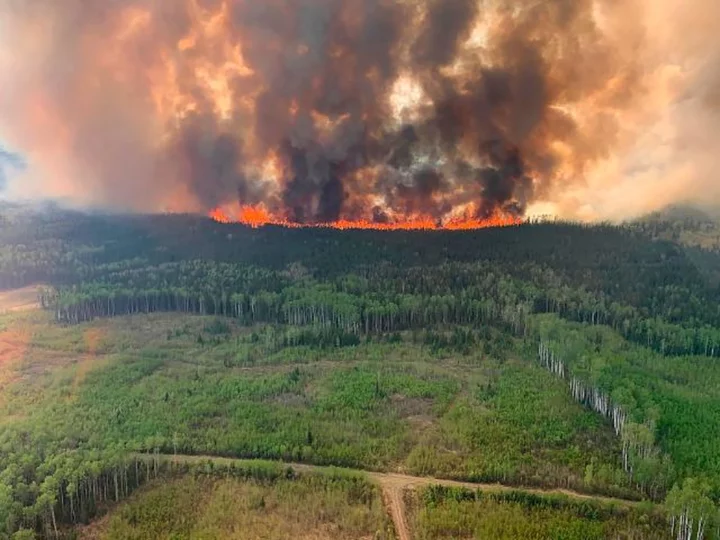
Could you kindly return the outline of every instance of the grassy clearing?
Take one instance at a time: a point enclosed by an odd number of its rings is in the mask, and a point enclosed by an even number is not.
[[[408,492],[406,496],[407,504],[411,509],[410,516],[411,527],[417,540],[473,539],[512,540],[597,540],[622,538],[628,540],[658,540],[667,538],[667,524],[663,515],[649,507],[622,508],[601,504],[595,501],[577,502],[561,496],[538,496],[519,492],[499,493],[487,493],[455,488],[431,487],[415,492]]]
[[[4,291],[0,291],[0,313],[5,313],[20,312],[34,309],[38,307],[37,286],[29,286],[23,288]]]
[[[524,485],[551,485],[552,479],[565,478],[568,486],[582,485],[582,469],[591,459],[607,465],[609,473],[618,477],[611,482],[622,484],[621,472],[613,469],[608,457],[619,453],[619,444],[600,417],[583,409],[568,398],[564,384],[547,373],[525,363],[510,361],[502,364],[491,364],[469,376],[465,388],[437,422],[429,425],[406,460],[407,469],[414,474],[428,474],[479,480],[498,479],[502,481],[517,479]]]
[[[385,513],[378,489],[369,484],[337,476],[315,475],[304,475],[293,480],[282,479],[271,482],[199,476],[185,476],[160,484],[151,484],[123,503],[103,520],[81,531],[80,539],[172,539],[176,538],[266,540],[293,538],[312,540],[353,540],[360,539],[387,540],[394,538],[391,524]]]
[[[268,345],[268,336],[281,330],[242,327],[210,317],[158,314],[101,320],[64,328],[38,316],[11,323],[26,325],[28,338],[0,413],[18,428],[29,426],[58,439],[119,444],[129,449],[278,459],[463,479],[582,489],[584,468],[592,461],[608,471],[605,484],[594,489],[609,494],[626,494],[617,465],[618,448],[609,426],[571,400],[565,385],[531,363],[479,354],[463,355],[436,351],[411,343],[362,343],[357,346],[325,349]],[[256,360],[248,364],[248,350]]]

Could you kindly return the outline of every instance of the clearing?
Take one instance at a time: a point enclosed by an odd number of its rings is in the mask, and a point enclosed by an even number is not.
[[[394,536],[389,518],[385,514],[378,489],[364,480],[323,475],[303,475],[294,479],[279,478],[272,482],[227,476],[217,477],[186,475],[181,477],[155,481],[142,488],[105,517],[79,530],[79,537],[85,540],[118,539],[155,540],[159,539],[190,538],[252,540],[280,540],[290,538],[301,540],[392,540]]]
[[[362,473],[382,489],[383,497],[388,513],[392,518],[398,540],[409,540],[413,538],[408,522],[405,495],[406,490],[416,490],[434,485],[475,490],[491,493],[522,491],[529,494],[540,495],[560,495],[579,501],[592,501],[621,508],[628,508],[637,505],[636,501],[610,497],[592,496],[565,489],[543,489],[516,487],[495,483],[481,483],[465,482],[393,473],[387,473],[346,469],[338,469],[350,473]],[[218,465],[229,466],[233,464],[246,465],[256,460],[226,458],[210,456],[160,455],[161,459],[176,463],[198,464],[204,462],[211,462]],[[308,474],[328,471],[327,467],[316,466],[299,463],[283,463],[281,465],[290,467],[297,472]]]
[[[37,293],[38,285],[33,285],[22,288],[5,291],[0,291],[0,314],[3,313],[23,311],[34,309],[39,307]]]

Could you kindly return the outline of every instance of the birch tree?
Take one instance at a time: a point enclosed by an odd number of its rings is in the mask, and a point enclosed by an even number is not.
[[[709,496],[710,487],[703,481],[692,478],[686,478],[681,487],[676,484],[667,495],[666,504],[670,517],[671,534],[677,540],[703,540],[708,530],[710,530],[717,518],[717,509]]]

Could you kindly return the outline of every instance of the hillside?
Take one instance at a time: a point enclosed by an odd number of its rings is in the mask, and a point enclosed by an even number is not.
[[[675,205],[640,218],[636,223],[640,228],[657,237],[677,242],[684,245],[713,250],[720,248],[720,213],[716,210],[704,210],[694,206]]]
[[[4,208],[0,236],[0,283],[8,308],[0,317],[0,532],[62,537],[131,495],[111,516],[104,534],[153,536],[150,511],[191,480],[175,472],[131,493],[153,476],[144,456],[198,455],[275,460],[514,486],[520,489],[569,489],[591,496],[647,501],[649,517],[596,513],[550,503],[487,500],[460,493],[442,494],[427,508],[412,495],[404,519],[419,538],[485,536],[506,519],[520,524],[508,538],[523,538],[533,521],[548,522],[534,532],[541,537],[610,538],[622,530],[630,537],[662,537],[681,522],[697,536],[701,517],[706,538],[716,533],[720,494],[720,291],[709,273],[713,252],[699,266],[696,254],[639,226],[584,226],[568,223],[541,223],[472,231],[343,231],[321,228],[249,228],[188,215],[121,215],[89,214],[46,208]],[[373,501],[354,525],[338,525],[357,499],[347,496],[348,509],[328,511],[318,494],[318,520],[300,525],[319,538],[340,526],[360,536],[386,529]],[[267,501],[304,487],[224,483],[209,476],[194,486],[212,509],[231,493],[261,493]],[[223,526],[287,520],[287,508],[281,502],[236,515]],[[205,531],[213,510],[181,525],[217,538],[227,533]],[[447,514],[468,516],[456,533],[437,533]],[[26,287],[37,287],[41,309],[31,309]],[[471,521],[480,509],[498,520]]]

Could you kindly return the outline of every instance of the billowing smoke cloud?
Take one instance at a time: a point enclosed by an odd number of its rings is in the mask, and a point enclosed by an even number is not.
[[[682,94],[693,101],[693,119],[718,108],[719,71],[705,58],[713,43],[701,40],[715,31],[712,21],[692,35],[696,42],[666,58],[654,33],[663,26],[664,37],[689,41],[666,17],[671,13],[630,1],[528,0],[207,0],[100,2],[77,0],[0,0],[0,130],[26,152],[35,172],[26,189],[89,203],[143,210],[206,210],[236,204],[261,207],[273,216],[304,223],[362,219],[385,223],[426,217],[441,222],[454,219],[526,214],[528,207],[548,200],[555,211],[603,218],[617,209],[601,197],[625,180],[659,165],[642,161],[644,128],[678,124],[664,112],[672,102],[682,117]],[[695,150],[679,149],[672,140],[662,165],[695,158]],[[694,0],[683,4],[686,14],[713,1]],[[701,135],[711,125],[697,125],[690,132]],[[695,91],[705,84],[704,102]],[[598,170],[609,173],[600,186]]]
[[[643,28],[642,40],[634,47],[637,64],[642,70],[642,88],[633,105],[617,116],[616,143],[608,157],[587,170],[582,182],[555,189],[547,198],[552,204],[537,204],[534,211],[547,211],[578,218],[619,220],[638,216],[674,203],[693,203],[717,208],[720,203],[720,184],[717,167],[720,150],[720,40],[720,3],[710,0],[660,0],[656,2],[645,2],[641,9],[631,3],[623,4],[618,11],[619,20],[626,22],[617,26],[617,32],[632,35],[639,26]]]

